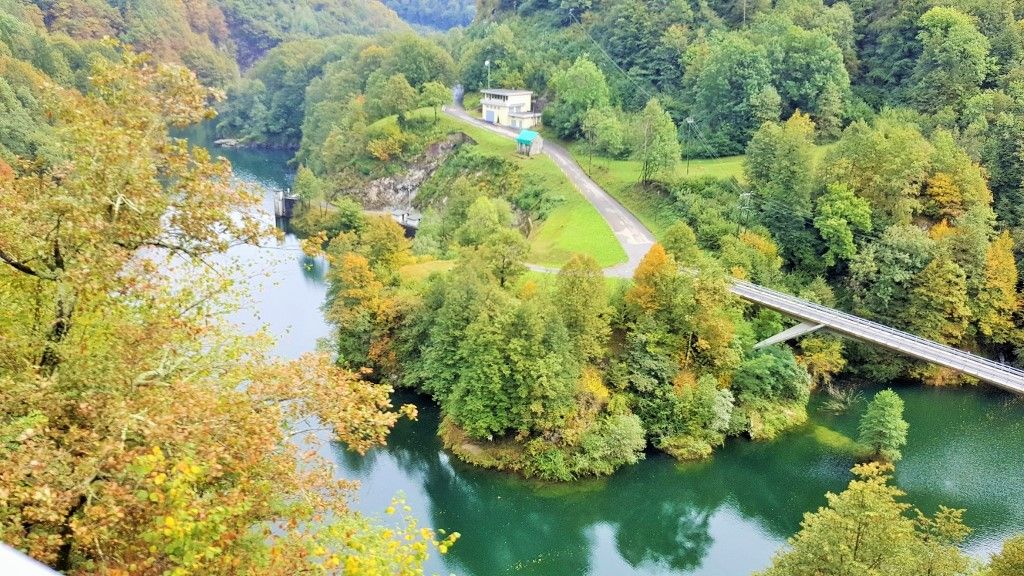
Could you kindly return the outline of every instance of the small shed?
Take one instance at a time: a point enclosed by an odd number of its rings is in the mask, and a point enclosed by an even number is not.
[[[535,156],[541,153],[543,149],[543,138],[537,132],[529,130],[522,130],[516,138],[518,153],[529,157]]]

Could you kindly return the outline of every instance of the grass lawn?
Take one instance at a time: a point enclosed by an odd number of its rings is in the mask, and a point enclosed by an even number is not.
[[[546,189],[563,199],[533,233],[530,238],[531,253],[529,259],[531,263],[547,266],[562,266],[574,253],[584,253],[593,256],[603,268],[625,262],[628,258],[608,225],[592,205],[582,196],[551,159],[543,155],[532,158],[521,157],[516,152],[514,142],[493,132],[446,117],[444,121],[450,125],[452,130],[463,131],[476,141],[481,148],[512,161],[521,166],[525,174],[533,175]]]
[[[563,143],[593,180],[631,212],[658,238],[677,218],[673,212],[671,199],[635,187],[640,177],[641,162],[629,159],[621,160],[595,156],[591,159],[586,143],[582,142]],[[742,182],[744,156],[733,156],[717,159],[691,159],[688,171],[685,161],[677,164],[673,173],[674,178],[694,178],[708,176],[725,179],[734,178]]]
[[[595,156],[591,160],[586,142],[563,142],[562,143],[594,181],[614,197],[658,237],[677,219],[672,208],[672,201],[665,197],[640,189],[636,185],[640,177],[640,162],[633,160],[621,160]],[[728,180],[733,179],[741,186],[745,183],[744,166],[745,155],[740,155],[713,159],[692,159],[688,168],[685,160],[677,164],[669,179],[712,177]],[[816,147],[815,162],[822,158],[830,145]]]
[[[451,260],[430,260],[404,266],[399,270],[399,274],[404,281],[409,281],[416,282],[424,280],[435,272],[446,272],[454,267],[455,262]]]

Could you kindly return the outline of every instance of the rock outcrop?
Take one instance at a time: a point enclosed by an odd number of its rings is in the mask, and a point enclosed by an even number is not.
[[[465,143],[475,143],[468,135],[460,133],[450,135],[446,138],[429,146],[421,157],[409,165],[408,169],[402,173],[373,180],[360,191],[353,194],[366,210],[390,210],[410,208],[419,189],[447,159]]]

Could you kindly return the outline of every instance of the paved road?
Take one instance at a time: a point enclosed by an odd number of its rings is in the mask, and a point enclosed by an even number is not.
[[[608,224],[628,257],[628,262],[604,269],[606,276],[625,278],[631,278],[639,263],[656,241],[652,233],[631,213],[589,178],[567,150],[556,144],[545,141],[544,153],[551,158],[586,199],[593,205]],[[445,107],[443,112],[455,118],[514,140],[518,134],[517,130],[487,123],[470,115],[460,108]],[[534,270],[551,271],[545,267],[531,266]]]
[[[793,318],[822,325],[835,332],[968,374],[1010,392],[1024,395],[1024,371],[948,346],[837,310],[826,307],[786,294],[734,279],[729,290],[741,299],[779,311]],[[606,276],[631,277],[640,261],[655,242],[653,235],[629,212],[592,181],[563,147],[545,141],[544,150],[607,221],[629,257],[628,263],[604,269]],[[486,123],[469,115],[462,109],[447,107],[444,111],[451,116],[513,139],[517,136],[518,131]],[[546,271],[558,271],[532,265],[533,270]]]

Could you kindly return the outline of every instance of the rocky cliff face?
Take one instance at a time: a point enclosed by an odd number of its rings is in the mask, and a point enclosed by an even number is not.
[[[359,192],[354,195],[367,210],[390,210],[410,208],[419,189],[447,159],[463,144],[475,142],[464,133],[451,134],[445,139],[431,145],[419,159],[411,164],[405,172],[372,181]]]

